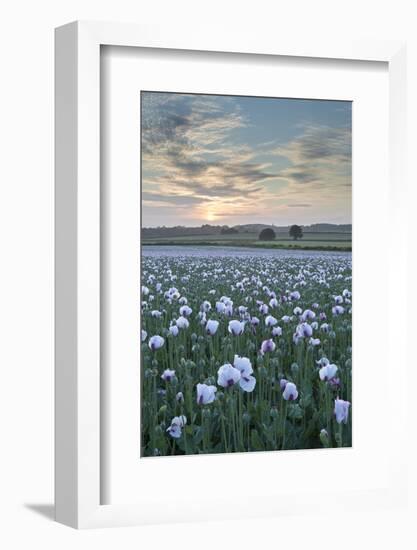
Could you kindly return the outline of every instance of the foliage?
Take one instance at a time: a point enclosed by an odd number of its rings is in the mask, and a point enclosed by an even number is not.
[[[289,235],[295,240],[296,240],[303,237],[303,232],[302,228],[298,225],[292,225],[289,230]]]
[[[141,434],[141,455],[191,454],[351,446],[351,413],[349,408],[347,423],[337,421],[334,414],[337,398],[351,402],[351,257],[334,254],[298,254],[289,252],[284,256],[186,256],[142,256],[142,304],[141,399],[142,403]],[[257,383],[252,391],[245,391],[238,382],[226,388],[219,384],[219,368],[226,364],[236,364],[236,355],[248,359]],[[197,383],[216,387],[212,402],[198,401]],[[288,383],[295,384],[298,396],[291,401],[284,398]],[[332,378],[321,379],[325,365],[338,369]],[[151,338],[159,334],[165,343],[157,349],[152,349]],[[230,321],[236,321],[237,333],[230,330]],[[264,346],[265,341],[273,341],[274,349]]]
[[[259,235],[259,240],[264,241],[270,241],[274,240],[276,236],[275,231],[271,228],[266,228],[262,230]]]

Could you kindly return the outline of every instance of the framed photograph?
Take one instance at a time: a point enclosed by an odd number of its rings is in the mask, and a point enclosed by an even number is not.
[[[56,518],[76,528],[275,515],[324,509],[336,498],[341,510],[401,505],[406,491],[404,444],[406,407],[404,387],[397,386],[394,402],[389,368],[395,361],[397,377],[406,376],[406,339],[392,308],[406,296],[406,252],[397,243],[403,229],[405,118],[404,96],[405,66],[404,44],[384,41],[292,44],[261,36],[249,40],[244,33],[214,38],[204,30],[184,36],[128,25],[76,22],[56,30]],[[388,257],[395,270],[381,269],[375,257]]]

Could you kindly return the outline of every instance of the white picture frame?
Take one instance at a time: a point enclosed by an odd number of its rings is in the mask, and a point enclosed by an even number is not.
[[[74,22],[56,29],[56,316],[56,521],[78,528],[113,526],[158,522],[159,518],[154,508],[144,509],[131,504],[101,504],[100,445],[100,213],[100,49],[102,45],[223,52],[340,60],[379,61],[388,63],[389,79],[389,137],[391,213],[396,233],[400,234],[406,223],[402,210],[403,206],[405,137],[405,43],[380,40],[329,43],[325,40],[282,42],[278,38],[257,34],[251,37],[242,31],[236,30],[223,36],[214,36],[210,29],[198,28],[180,36],[173,29],[109,23]],[[339,494],[344,507],[357,507],[359,502],[366,506],[376,502],[390,505],[405,498],[406,480],[401,458],[404,447],[405,390],[401,405],[393,412],[398,426],[396,460],[391,465],[385,490],[366,490],[354,495]],[[326,494],[311,493],[271,506],[271,513],[280,514],[292,509],[307,510],[312,506],[326,505]],[[405,248],[400,246],[396,252],[396,271],[390,276],[404,279],[405,293]],[[164,516],[174,521],[183,519],[174,501],[167,502]],[[216,518],[215,508],[197,511],[190,520]],[[406,351],[406,346],[399,351],[401,367],[405,373]]]

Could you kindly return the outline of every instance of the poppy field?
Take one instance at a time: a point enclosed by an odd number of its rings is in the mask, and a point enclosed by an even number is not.
[[[177,246],[174,254],[165,254],[161,246],[156,253],[142,252],[141,280],[141,456],[154,456],[303,449],[331,447],[350,447],[352,440],[352,328],[351,255],[336,253],[273,251],[238,253],[234,249],[206,253],[203,249],[184,252]]]

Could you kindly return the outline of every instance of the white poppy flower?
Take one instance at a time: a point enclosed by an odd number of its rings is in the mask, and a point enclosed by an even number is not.
[[[308,309],[304,311],[301,318],[304,322],[308,320],[313,320],[316,316],[316,314],[311,310]]]
[[[174,337],[178,335],[179,331],[179,330],[178,326],[174,325],[173,325],[169,327],[169,330],[170,332]]]
[[[252,392],[254,389],[256,384],[256,380],[254,376],[252,376],[253,370],[252,365],[249,358],[239,356],[235,354],[233,366],[239,370],[241,375],[239,382],[240,387],[247,392]]]
[[[170,382],[175,375],[175,370],[166,369],[161,376],[162,379],[167,382]]]
[[[338,368],[335,364],[330,364],[330,363],[325,365],[319,370],[319,374],[320,380],[324,381],[328,381],[335,377],[335,376],[337,372]]]
[[[209,301],[205,300],[202,304],[201,306],[201,310],[205,312],[209,312],[211,309],[211,303]]]
[[[265,322],[266,326],[273,326],[277,324],[278,323],[277,319],[270,315],[269,315],[265,318]]]
[[[226,305],[221,301],[217,302],[216,303],[216,309],[217,313],[224,313],[226,309]]]
[[[147,337],[147,333],[146,331],[142,329],[141,332],[141,341],[143,342],[145,341]]]
[[[142,294],[146,296],[147,295],[149,294],[149,288],[145,286],[142,286]]]
[[[291,319],[289,316],[285,315],[280,319],[285,323],[289,323]]]
[[[189,306],[185,305],[181,307],[180,306],[179,312],[181,316],[187,317],[191,315],[192,311],[192,310]]]
[[[298,392],[295,384],[291,382],[287,382],[283,393],[283,398],[288,401],[288,400],[291,401],[296,400],[298,396]]]
[[[201,405],[212,403],[215,399],[215,393],[217,392],[217,388],[212,385],[201,384],[199,383],[196,388],[197,390],[197,403]]]
[[[207,334],[212,335],[213,335],[216,333],[219,326],[219,322],[216,320],[208,320],[206,324],[206,330]]]
[[[348,420],[350,402],[342,400],[337,398],[336,400],[335,398],[335,404],[334,413],[338,424],[341,424],[342,422],[346,424]]]
[[[176,321],[176,324],[179,329],[187,329],[189,326],[189,320],[184,317],[180,316]]]
[[[282,328],[278,326],[275,327],[274,326],[271,332],[271,333],[273,337],[281,336],[282,334]]]
[[[160,348],[164,345],[164,338],[159,335],[155,335],[150,338],[148,343],[149,347],[152,351],[154,351]]]
[[[268,352],[272,352],[275,350],[276,346],[274,342],[270,339],[266,340],[264,340],[261,345],[261,354],[263,355]]]
[[[316,346],[320,345],[321,342],[319,338],[310,338],[309,342],[311,346]]]
[[[276,298],[275,297],[273,298],[269,301],[269,306],[272,308],[274,308],[278,306],[278,302]]]
[[[268,314],[269,309],[267,305],[265,304],[261,304],[259,307],[259,309],[260,313],[264,315]]]
[[[233,320],[229,322],[228,326],[228,330],[231,334],[235,335],[239,335],[243,333],[244,327],[244,322],[242,322],[237,320]]]
[[[151,312],[151,316],[154,318],[159,318],[163,315],[162,314],[161,312],[157,310],[154,310]]]
[[[305,322],[299,324],[296,329],[296,336],[299,338],[309,338],[312,336],[313,332],[312,326]]]
[[[218,371],[218,377],[217,384],[223,387],[228,387],[232,386],[240,380],[241,374],[239,370],[231,365],[227,363],[220,367]]]
[[[302,314],[302,309],[298,306],[294,308],[293,313],[294,315],[298,316]]]
[[[169,434],[172,437],[176,439],[180,438],[182,434],[182,428],[186,425],[187,421],[187,418],[183,415],[176,417],[172,419],[170,427],[166,430]]]

